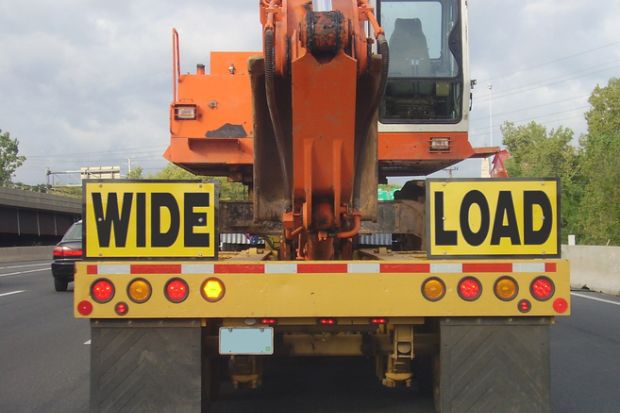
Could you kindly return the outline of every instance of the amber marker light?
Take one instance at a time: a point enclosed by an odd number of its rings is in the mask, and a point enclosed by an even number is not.
[[[422,293],[425,298],[430,301],[437,301],[443,298],[446,290],[444,282],[438,278],[435,277],[425,280],[422,286]]]
[[[499,278],[496,282],[494,287],[494,291],[496,295],[500,300],[505,301],[510,301],[516,298],[518,291],[518,284],[513,278],[506,276]]]
[[[201,293],[204,299],[210,302],[216,302],[222,299],[225,294],[225,287],[222,281],[217,278],[209,278],[203,282],[201,289]]]
[[[143,303],[149,300],[151,296],[152,292],[152,288],[150,284],[147,280],[140,278],[131,281],[127,288],[127,294],[132,301],[136,303]]]

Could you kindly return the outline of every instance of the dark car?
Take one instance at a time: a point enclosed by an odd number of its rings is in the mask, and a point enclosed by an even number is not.
[[[80,220],[72,225],[63,237],[61,241],[57,244],[53,251],[53,261],[51,265],[52,272],[54,279],[55,291],[66,291],[69,282],[74,281],[74,272],[75,262],[82,259],[82,221]]]

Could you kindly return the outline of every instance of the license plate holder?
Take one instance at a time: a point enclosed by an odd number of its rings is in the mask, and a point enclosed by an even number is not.
[[[273,341],[274,334],[272,327],[220,327],[219,332],[219,353],[222,355],[272,355],[274,350]]]

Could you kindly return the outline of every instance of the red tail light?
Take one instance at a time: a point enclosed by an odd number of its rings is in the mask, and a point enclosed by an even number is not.
[[[87,316],[91,314],[93,309],[93,304],[86,300],[83,300],[78,303],[77,309],[78,313],[82,315],[83,316]]]
[[[461,298],[467,301],[473,301],[479,298],[482,292],[482,286],[480,282],[476,278],[472,277],[465,277],[459,282],[458,287],[458,293]]]
[[[91,284],[91,295],[94,300],[99,303],[104,303],[109,302],[113,298],[115,291],[113,284],[109,280],[105,279],[100,279]]]
[[[188,296],[189,292],[189,288],[186,282],[179,278],[173,278],[166,283],[165,290],[165,295],[168,300],[174,303],[179,303],[184,301]]]
[[[533,297],[540,301],[546,301],[550,299],[553,295],[555,291],[555,287],[553,281],[547,277],[542,276],[535,278],[530,287],[530,291]]]
[[[526,299],[523,299],[518,302],[518,310],[522,313],[526,313],[530,311],[531,309],[531,305],[530,301]]]
[[[53,251],[53,256],[54,258],[65,257],[81,257],[82,255],[82,249],[71,249],[67,247],[63,246],[56,246]]]
[[[372,324],[380,325],[381,324],[385,324],[386,320],[385,318],[372,318],[371,321]]]
[[[82,249],[75,249],[77,250],[69,249],[65,249],[64,252],[64,256],[67,257],[81,257],[82,255]]]
[[[261,324],[266,325],[273,325],[277,324],[277,320],[273,318],[264,318],[261,320]]]
[[[319,320],[319,321],[321,325],[334,325],[336,322],[336,320],[332,318],[323,318]]]
[[[566,312],[568,308],[568,303],[565,299],[561,298],[558,298],[554,300],[553,305],[554,310],[558,313],[562,314]]]
[[[115,305],[115,312],[119,315],[126,315],[128,312],[128,305],[124,302],[120,302]]]

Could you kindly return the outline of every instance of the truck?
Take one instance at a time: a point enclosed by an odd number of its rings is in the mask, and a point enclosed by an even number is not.
[[[556,317],[570,315],[569,264],[560,257],[560,196],[557,178],[412,179],[394,194],[394,200],[377,201],[378,186],[393,177],[424,177],[469,158],[488,158],[499,152],[498,147],[474,148],[469,141],[468,126],[471,101],[466,0],[258,0],[263,50],[256,52],[211,52],[209,73],[201,63],[193,73],[181,73],[179,35],[173,29],[173,92],[169,112],[171,137],[164,158],[198,176],[221,176],[248,186],[249,200],[220,201],[218,184],[206,178],[193,181],[85,180],[83,190],[84,260],[75,266],[74,316],[91,320],[91,410],[96,411],[208,411],[222,381],[239,388],[261,386],[264,363],[276,357],[357,356],[374,360],[378,379],[385,387],[425,386],[431,390],[437,412],[550,412],[549,329]],[[218,247],[223,234],[249,234],[264,242],[227,252]]]

